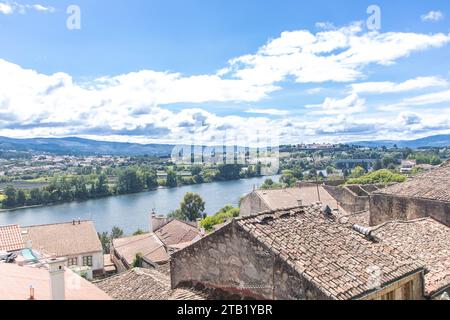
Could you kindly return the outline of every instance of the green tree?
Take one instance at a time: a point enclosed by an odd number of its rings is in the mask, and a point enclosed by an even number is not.
[[[17,195],[16,202],[16,206],[25,206],[26,202],[26,195],[24,191],[22,190],[18,190]]]
[[[144,235],[145,233],[143,230],[139,229],[137,231],[133,233],[133,237],[134,236]]]
[[[167,173],[166,184],[166,186],[171,188],[173,187],[177,187],[178,183],[177,176],[175,172],[171,170]]]
[[[180,205],[180,209],[177,210],[171,213],[169,217],[194,222],[198,219],[203,217],[203,213],[205,209],[205,203],[199,195],[194,193],[189,192],[185,194],[185,195],[183,200]]]
[[[352,171],[351,178],[358,178],[364,176],[366,172],[365,172],[364,168],[360,167],[362,166],[359,166],[355,167]]]
[[[107,174],[100,174],[97,179],[95,186],[95,196],[98,197],[103,197],[109,195],[108,179],[106,175]]]
[[[109,254],[110,252],[111,239],[108,232],[104,232],[102,233],[98,233],[98,236],[102,245],[103,250],[104,254]]]
[[[5,200],[3,201],[3,205],[8,208],[12,208],[16,206],[16,189],[12,186],[7,186],[4,193],[5,193]]]
[[[121,238],[125,235],[124,234],[123,230],[118,227],[116,227],[116,226],[112,228],[111,235],[111,239],[116,239]]]

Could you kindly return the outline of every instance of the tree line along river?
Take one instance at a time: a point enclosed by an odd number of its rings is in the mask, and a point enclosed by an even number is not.
[[[246,179],[185,186],[169,189],[161,189],[135,194],[109,197],[81,202],[74,202],[57,205],[9,211],[0,213],[0,225],[18,224],[24,226],[68,222],[74,219],[90,220],[94,221],[98,232],[109,231],[115,226],[120,227],[127,234],[131,234],[138,229],[148,230],[148,215],[154,208],[156,213],[165,215],[178,208],[186,192],[193,192],[199,194],[206,203],[206,211],[210,216],[228,204],[237,206],[241,197],[251,192],[255,186],[262,185],[268,177],[260,177],[258,178]],[[275,179],[278,177],[270,177]]]

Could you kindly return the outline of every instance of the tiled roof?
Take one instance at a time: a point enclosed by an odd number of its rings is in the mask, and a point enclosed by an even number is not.
[[[167,246],[177,245],[181,243],[185,243],[193,241],[196,238],[200,236],[200,232],[198,228],[186,222],[181,221],[177,220],[172,220],[155,231],[155,233],[162,242]]]
[[[29,288],[31,284],[34,288],[36,300],[50,300],[51,296],[49,282],[49,272],[47,268],[26,267],[22,267],[15,264],[10,264],[0,263],[0,300],[26,300],[29,296]],[[65,290],[67,300],[111,300],[110,296],[86,280],[67,269],[65,272],[65,281],[66,283]]]
[[[24,248],[24,240],[23,240],[20,228],[18,225],[12,225],[8,226],[0,226],[0,251],[15,251],[20,250]]]
[[[170,276],[153,269],[142,269],[136,268],[98,282],[96,284],[98,287],[110,295],[114,300],[204,300],[207,298],[203,294],[187,289],[178,289],[172,290],[170,284]]]
[[[450,285],[450,228],[430,218],[426,218],[408,222],[391,222],[374,228],[373,234],[378,237],[385,243],[402,251],[411,256],[422,265],[430,272],[425,275],[425,288],[427,295],[432,295],[441,289]]]
[[[277,189],[271,190],[258,190],[254,192],[262,199],[271,210],[276,210],[278,209],[295,207],[301,205],[310,205],[319,202],[319,194],[320,196],[320,202],[327,205],[333,209],[338,209],[338,202],[321,186],[309,185],[298,188]]]
[[[383,194],[405,197],[410,197],[450,202],[450,161],[448,161],[436,169],[420,174],[403,183],[396,184],[392,186],[380,190],[374,193]]]
[[[397,249],[382,243],[374,243],[352,229],[349,224],[343,224],[324,216],[318,206],[311,206],[300,208],[281,210],[241,219],[236,221],[237,225],[250,234],[297,271],[302,276],[311,282],[330,298],[342,300],[357,298],[372,291],[373,272],[375,267],[381,271],[381,283],[386,284],[399,279],[411,273],[421,270],[422,266],[416,263],[408,256]]]
[[[93,222],[91,221],[77,221],[74,225],[72,222],[68,223],[53,224],[27,227],[22,227],[24,242],[31,240],[33,249],[37,250],[45,254],[52,255],[56,255],[57,257],[72,256],[88,253],[102,252],[103,249]]]
[[[147,234],[123,238],[115,239],[113,241],[113,246],[116,252],[127,262],[128,266],[131,266],[135,258],[138,253],[142,254],[144,258],[154,263],[163,263],[169,261],[169,256],[164,245],[155,234]]]

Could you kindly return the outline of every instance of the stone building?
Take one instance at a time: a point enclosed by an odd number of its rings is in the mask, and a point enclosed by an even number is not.
[[[372,299],[382,300],[405,299],[424,299],[424,265],[420,262],[416,262],[411,256],[387,242],[381,241],[372,236],[370,231],[361,227],[353,228],[351,224],[345,223],[330,210],[323,210],[318,206],[306,206],[267,212],[234,220],[215,232],[183,250],[173,253],[171,261],[171,283],[173,289],[182,287],[211,288],[227,293],[234,297],[257,299],[323,300]]]
[[[328,191],[324,187],[324,186],[311,183],[299,183],[297,187],[292,188],[265,190],[256,190],[243,198],[240,205],[241,212],[241,216],[249,216],[260,212],[304,205],[314,204],[318,202],[324,203],[333,209],[338,209],[338,203]]]
[[[398,184],[373,192],[370,197],[370,211],[371,213],[370,222],[372,226],[378,225],[385,222],[395,220],[412,220],[426,217],[430,217],[450,227],[450,161],[448,161],[432,171],[420,174],[403,183]]]

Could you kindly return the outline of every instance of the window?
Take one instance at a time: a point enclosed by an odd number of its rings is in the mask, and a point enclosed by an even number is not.
[[[69,258],[68,260],[68,264],[69,268],[71,266],[77,266],[78,264],[78,258],[76,257],[74,258]]]
[[[403,297],[404,300],[412,300],[412,296],[413,282],[411,281],[407,283],[406,283],[402,289]]]
[[[92,267],[93,265],[92,260],[92,256],[84,256],[83,259],[83,266],[87,266]]]

